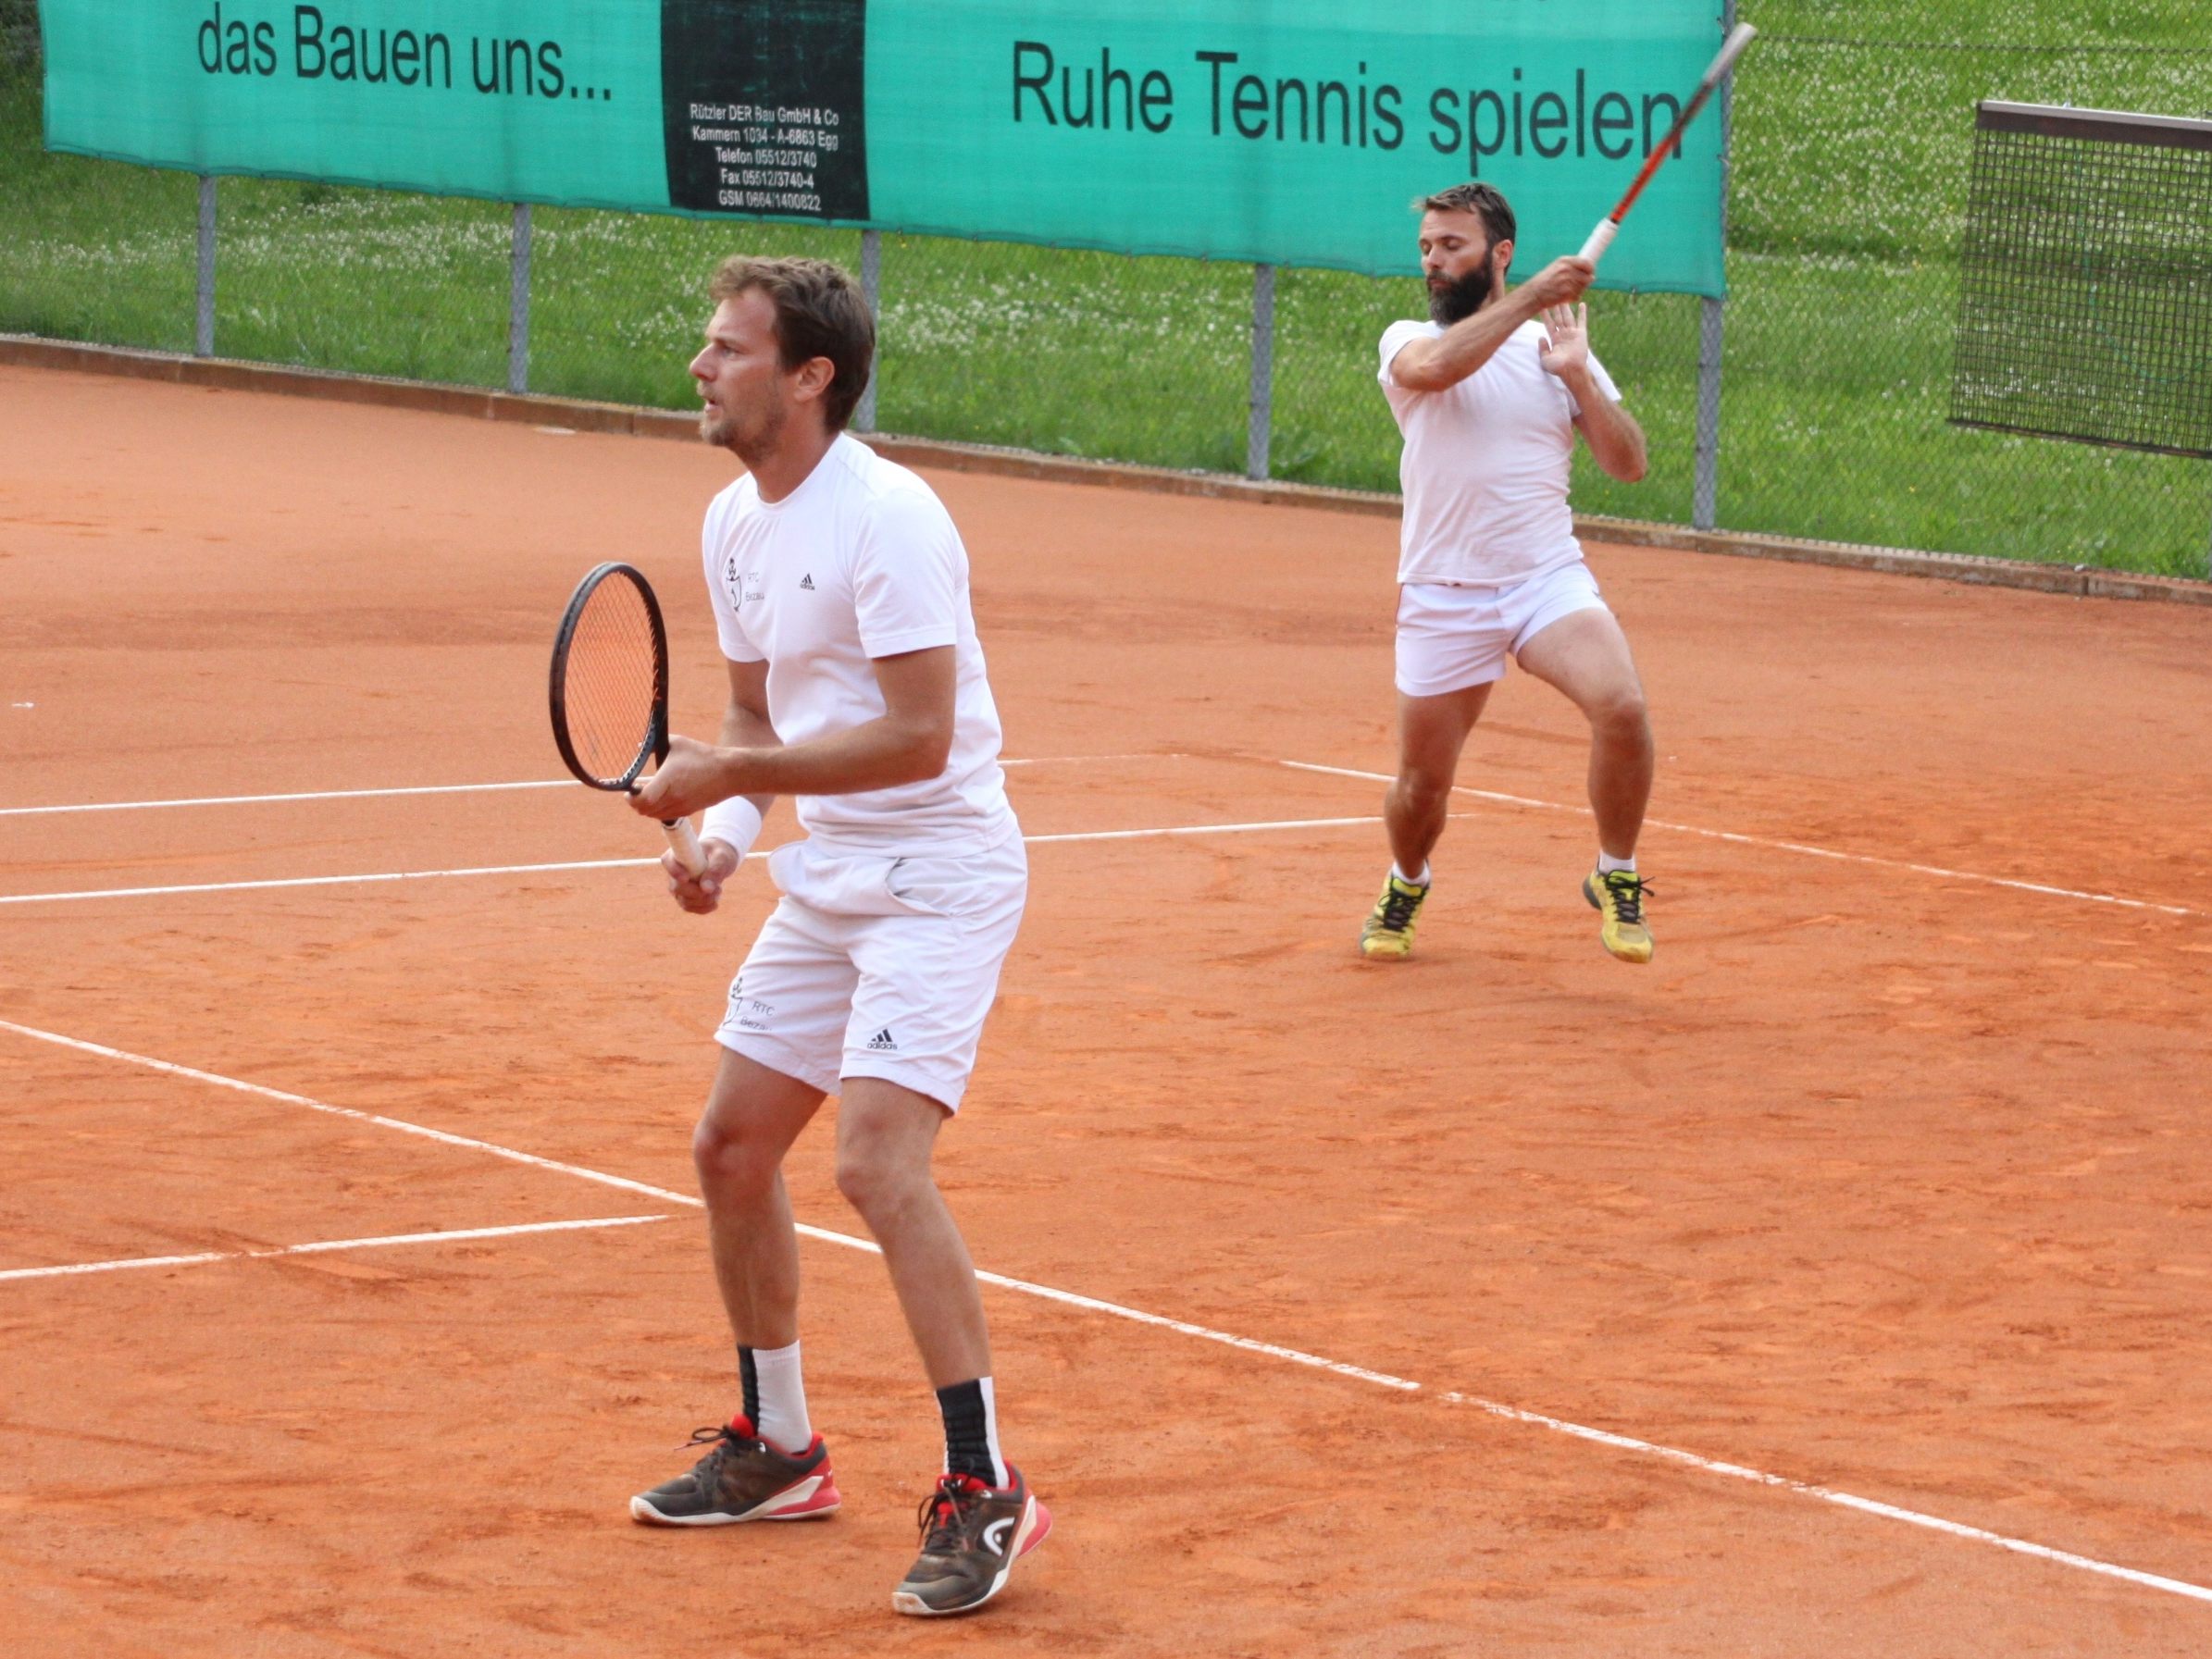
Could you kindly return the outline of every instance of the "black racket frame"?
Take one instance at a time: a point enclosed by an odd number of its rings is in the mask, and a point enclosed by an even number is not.
[[[610,560],[596,566],[582,578],[571,598],[557,631],[550,672],[549,701],[553,737],[562,758],[573,775],[591,788],[632,794],[648,761],[665,761],[669,749],[668,707],[669,663],[665,623],[657,597],[643,573],[627,563]],[[651,631],[653,659],[653,696],[650,730],[629,767],[618,781],[609,781],[593,775],[575,753],[568,732],[565,679],[575,632],[585,608],[601,585],[615,578],[632,582],[644,599]]]

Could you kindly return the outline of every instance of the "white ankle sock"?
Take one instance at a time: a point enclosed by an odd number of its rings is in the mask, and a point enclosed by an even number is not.
[[[796,1342],[784,1348],[739,1350],[750,1358],[757,1392],[759,1415],[753,1430],[764,1441],[790,1455],[804,1454],[814,1438],[805,1403],[801,1365],[801,1344]]]
[[[1625,871],[1633,873],[1637,869],[1634,854],[1624,859],[1616,858],[1601,850],[1598,856],[1597,869],[1600,875],[1617,871]]]
[[[1392,876],[1398,880],[1414,885],[1425,887],[1431,884],[1431,869],[1425,861],[1418,877],[1406,873],[1394,860],[1391,871]]]

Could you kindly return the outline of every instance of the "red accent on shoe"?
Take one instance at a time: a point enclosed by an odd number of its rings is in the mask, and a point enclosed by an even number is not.
[[[1020,1555],[1025,1555],[1044,1541],[1051,1529],[1052,1518],[1050,1511],[1043,1503],[1033,1498],[1036,1523],[1020,1551]]]
[[[777,1519],[798,1518],[838,1508],[841,1503],[841,1495],[836,1485],[833,1472],[826,1462],[814,1472],[821,1483],[811,1496],[802,1504],[780,1509],[764,1518]]]

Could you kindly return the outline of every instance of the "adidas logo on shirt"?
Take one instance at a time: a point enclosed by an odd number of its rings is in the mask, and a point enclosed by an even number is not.
[[[897,1052],[897,1045],[888,1027],[881,1030],[868,1041],[867,1046],[870,1051]]]
[[[815,590],[810,573],[802,576],[800,586],[801,589],[810,591]]]

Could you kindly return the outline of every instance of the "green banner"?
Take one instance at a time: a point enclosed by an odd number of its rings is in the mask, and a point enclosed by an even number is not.
[[[1249,0],[1207,7],[1155,0],[44,0],[46,142],[55,149],[209,173],[290,177],[556,204],[864,225],[886,229],[1393,274],[1414,269],[1412,197],[1474,176],[1498,184],[1521,218],[1521,270],[1578,246],[1668,130],[1721,40],[1720,0],[1413,0],[1358,8],[1332,0]],[[1721,294],[1721,123],[1709,113],[1659,174],[1604,263],[1605,286]]]

